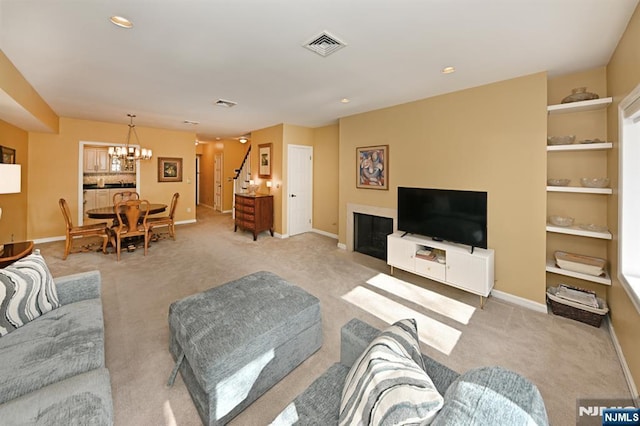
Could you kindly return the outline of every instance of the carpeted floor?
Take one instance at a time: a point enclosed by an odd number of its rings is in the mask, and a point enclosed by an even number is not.
[[[598,329],[569,319],[538,313],[491,298],[487,301],[483,310],[478,309],[479,297],[397,270],[393,279],[388,279],[389,269],[385,262],[359,253],[351,253],[337,248],[336,240],[313,233],[283,239],[273,238],[264,233],[254,242],[250,233],[234,232],[231,215],[218,213],[206,208],[198,208],[196,224],[177,226],[177,241],[164,238],[152,244],[145,258],[142,249],[122,253],[122,261],[116,262],[115,255],[81,251],[62,260],[64,241],[37,245],[55,276],[96,269],[101,270],[106,342],[106,364],[111,374],[116,425],[199,425],[201,420],[179,375],[173,388],[164,387],[174,364],[168,350],[167,308],[171,302],[259,270],[271,271],[302,287],[321,300],[324,341],[322,348],[236,418],[232,425],[266,425],[297,395],[328,367],[339,359],[339,330],[350,318],[357,317],[377,327],[383,327],[391,319],[410,314],[420,318],[424,352],[459,372],[478,366],[499,365],[518,371],[537,384],[545,400],[551,423],[557,425],[575,424],[576,398],[598,398],[629,397],[629,392],[606,325]]]

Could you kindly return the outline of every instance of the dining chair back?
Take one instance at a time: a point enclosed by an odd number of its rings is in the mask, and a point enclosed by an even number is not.
[[[167,225],[169,230],[169,234],[175,241],[175,221],[174,219],[177,203],[180,195],[177,192],[173,194],[171,202],[168,216],[154,217],[149,218],[148,223],[151,230],[154,227],[160,226]]]
[[[120,191],[122,192],[118,192],[113,195],[113,203],[115,206],[118,202],[123,201],[125,201],[131,199],[136,199],[134,200],[140,199],[140,197],[138,193],[134,191]]]
[[[147,222],[147,218],[149,213],[150,205],[149,200],[129,199],[117,203],[114,207],[114,211],[116,214],[116,226],[112,229],[116,238],[116,244],[117,260],[120,261],[122,240],[129,237],[144,236],[144,255],[146,256],[148,249],[149,237],[150,229]]]
[[[66,228],[65,233],[66,237],[65,244],[65,249],[63,257],[65,261],[71,250],[73,238],[78,237],[98,236],[103,238],[103,253],[106,254],[106,249],[109,238],[108,229],[108,224],[104,222],[97,223],[78,226],[74,226],[68,204],[64,198],[59,198],[59,205],[65,221]]]

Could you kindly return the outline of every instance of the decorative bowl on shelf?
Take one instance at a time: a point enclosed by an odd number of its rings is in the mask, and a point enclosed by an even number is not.
[[[568,103],[588,100],[599,99],[599,95],[594,93],[588,92],[586,91],[586,87],[579,87],[572,89],[571,95],[569,95],[562,100],[561,103]]]
[[[606,226],[602,226],[594,224],[579,224],[578,226],[582,229],[589,231],[598,232],[607,232],[608,228]]]
[[[609,179],[605,177],[598,177],[592,178],[588,177],[584,177],[580,179],[581,184],[583,187],[596,188],[604,188],[608,186],[609,184]]]
[[[563,136],[548,136],[547,139],[547,144],[550,145],[563,145],[570,144],[574,143],[576,136],[574,135],[567,135]]]
[[[568,186],[571,180],[570,179],[562,178],[549,178],[551,179],[547,179],[547,185],[552,186]]]
[[[603,274],[606,263],[604,259],[597,258],[573,253],[569,253],[560,251],[556,251],[554,254],[557,266],[563,269],[595,276],[599,276]]]
[[[574,218],[556,215],[552,215],[550,216],[549,217],[549,222],[555,226],[566,227],[572,226],[574,222]]]

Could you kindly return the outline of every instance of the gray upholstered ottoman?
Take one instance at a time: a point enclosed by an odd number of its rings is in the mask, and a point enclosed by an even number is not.
[[[179,370],[204,424],[209,425],[225,424],[322,346],[322,337],[319,300],[302,289],[287,282],[275,274],[267,272],[258,272],[173,303],[169,308],[170,351],[179,364]]]

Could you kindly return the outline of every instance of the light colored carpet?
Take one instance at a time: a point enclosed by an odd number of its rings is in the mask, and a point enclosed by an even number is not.
[[[378,316],[396,317],[409,308],[428,325],[421,330],[427,341],[435,339],[434,347],[423,343],[423,351],[459,372],[478,366],[499,365],[518,371],[537,384],[545,400],[550,420],[555,425],[575,424],[576,398],[630,397],[609,333],[605,325],[598,329],[572,320],[534,312],[490,297],[482,311],[477,296],[397,270],[394,277],[412,284],[408,299],[366,283],[375,276],[383,280],[390,270],[384,261],[337,248],[336,240],[313,233],[283,239],[273,238],[264,233],[254,242],[250,233],[234,232],[230,215],[216,213],[206,208],[198,208],[197,223],[177,227],[177,240],[164,239],[152,244],[145,258],[141,248],[132,253],[122,252],[122,261],[116,262],[115,255],[90,252],[71,254],[66,261],[62,261],[63,241],[38,245],[55,276],[96,269],[101,270],[106,342],[106,364],[111,374],[116,425],[199,425],[200,419],[180,376],[171,390],[164,387],[174,364],[168,350],[168,308],[171,302],[260,270],[271,271],[304,288],[321,300],[324,341],[322,348],[232,421],[232,425],[265,425],[328,367],[339,360],[339,330],[350,318],[357,317],[377,327],[387,324]],[[468,323],[449,312],[455,305],[473,313]],[[373,308],[361,305],[381,298],[376,315],[369,312]],[[435,294],[421,294],[421,289],[432,290]],[[438,295],[447,296],[438,303]]]

